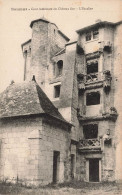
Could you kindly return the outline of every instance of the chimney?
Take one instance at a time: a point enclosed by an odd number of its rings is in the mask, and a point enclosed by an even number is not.
[[[99,23],[103,20],[100,19],[98,19],[94,21],[96,22],[94,23]]]

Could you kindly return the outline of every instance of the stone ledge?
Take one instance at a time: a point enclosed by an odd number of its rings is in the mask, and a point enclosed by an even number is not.
[[[102,120],[109,120],[116,121],[118,114],[104,114],[106,115],[96,116],[87,117],[83,116],[78,116],[79,121],[83,122],[82,121],[84,122],[87,121]]]

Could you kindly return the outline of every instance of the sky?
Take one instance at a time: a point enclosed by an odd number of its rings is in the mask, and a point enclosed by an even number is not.
[[[103,21],[117,22],[122,20],[121,10],[122,10],[122,0],[20,0],[0,0],[0,92],[2,92],[10,83],[12,79],[16,82],[22,82],[23,80],[24,61],[21,48],[21,44],[25,42],[32,37],[32,30],[29,25],[31,21],[43,17],[47,18],[50,21],[56,24],[61,31],[68,36],[72,40],[77,40],[77,35],[75,31],[86,26],[95,23],[96,19],[100,19]],[[24,11],[17,9],[22,8],[28,9]],[[41,10],[44,9],[51,9],[49,10]]]

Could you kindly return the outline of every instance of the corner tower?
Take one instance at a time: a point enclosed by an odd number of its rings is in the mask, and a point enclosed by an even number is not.
[[[48,78],[47,73],[49,68],[50,68],[52,61],[51,63],[51,58],[58,52],[62,49],[63,49],[65,45],[69,40],[58,28],[55,24],[50,22],[44,18],[40,18],[42,19],[38,19],[31,22],[30,26],[32,29],[32,36],[31,40],[27,41],[26,43],[22,44],[22,48],[24,56],[25,61],[24,76],[24,80],[31,80],[33,75],[35,75],[36,79],[36,80],[40,86],[44,89],[45,87],[45,83],[47,82]]]

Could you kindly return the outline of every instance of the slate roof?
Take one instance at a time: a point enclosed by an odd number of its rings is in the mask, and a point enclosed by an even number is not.
[[[57,53],[54,55],[56,56],[60,55],[64,53],[65,53],[65,49],[66,48],[62,49]]]
[[[115,26],[121,24],[122,24],[122,21],[116,22],[116,23],[104,21],[99,21],[101,22],[98,22],[94,24],[80,29],[75,32],[80,33],[82,33],[90,29],[103,26],[107,25],[111,26]]]
[[[32,21],[31,20],[30,26],[32,29],[33,24],[36,22],[42,21],[48,23],[50,23],[50,21],[43,17]]]
[[[59,112],[58,110],[49,99],[47,96],[35,81],[25,82],[25,81],[19,84],[13,84],[7,87],[5,91],[0,94],[0,118],[12,117],[19,116],[31,115],[36,114],[47,114],[66,123],[68,123],[62,116]]]
[[[29,40],[25,42],[22,44],[21,45],[22,49],[23,47],[23,46],[29,43],[30,41],[31,43],[31,39],[29,39]]]
[[[59,34],[61,34],[66,40],[67,41],[71,40],[62,32],[63,31],[58,30]]]

